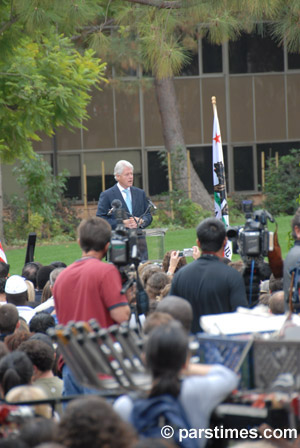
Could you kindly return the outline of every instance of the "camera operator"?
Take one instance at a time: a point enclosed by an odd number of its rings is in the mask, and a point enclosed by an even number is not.
[[[123,223],[126,228],[131,229],[143,229],[152,223],[152,216],[150,212],[151,203],[147,198],[143,190],[133,186],[133,165],[129,162],[125,160],[119,160],[114,167],[114,176],[117,182],[114,186],[104,191],[100,194],[96,216],[102,217],[109,222],[113,230],[115,230],[117,223],[114,212],[114,201],[119,200],[123,213]],[[141,231],[138,243],[139,254],[142,262],[148,259],[146,240]]]
[[[235,311],[238,306],[248,307],[246,296],[245,287],[242,276],[234,269],[222,262],[224,248],[227,241],[225,226],[222,222],[215,218],[208,218],[201,222],[197,228],[197,243],[202,253],[200,257],[188,265],[181,268],[174,276],[171,288],[170,295],[175,295],[184,298],[191,304],[193,311],[192,334],[201,331],[199,320],[201,316],[211,314],[216,314]]]
[[[292,236],[294,240],[294,246],[290,250],[287,255],[284,261],[283,280],[283,286],[285,303],[286,311],[288,307],[289,292],[291,280],[291,275],[290,271],[296,266],[297,262],[300,262],[300,208],[298,208],[295,214],[291,223],[292,231]]]

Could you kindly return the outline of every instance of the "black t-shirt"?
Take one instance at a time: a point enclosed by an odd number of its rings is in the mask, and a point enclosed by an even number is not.
[[[173,279],[170,294],[181,297],[189,301],[192,307],[193,311],[192,334],[201,331],[199,320],[201,316],[211,314],[217,314],[235,311],[238,306],[248,307],[244,282],[242,276],[238,271],[222,262],[217,256],[209,254],[203,254],[200,258],[180,269],[175,275]]]

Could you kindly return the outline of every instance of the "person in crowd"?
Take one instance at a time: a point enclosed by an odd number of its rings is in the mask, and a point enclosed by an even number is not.
[[[270,296],[269,304],[269,308],[272,314],[284,314],[285,312],[284,292],[282,291],[277,291]]]
[[[8,277],[9,273],[10,265],[2,261],[0,261],[0,303],[2,302],[6,302],[5,287],[6,281]]]
[[[8,392],[8,391],[14,387],[21,385],[30,385],[33,373],[33,366],[31,361],[28,356],[24,353],[16,350],[4,356],[0,361],[0,390],[3,398]]]
[[[283,289],[283,277],[275,278],[273,274],[274,273],[272,273],[269,279],[269,288],[270,294],[271,294],[277,291],[282,291]]]
[[[193,313],[191,305],[188,301],[179,297],[169,295],[164,298],[157,304],[156,311],[170,314],[173,318],[179,321],[188,334],[191,332],[191,328],[193,317]]]
[[[41,303],[43,292],[43,290],[45,286],[49,280],[50,276],[50,273],[56,268],[52,265],[47,265],[45,266],[41,266],[37,273],[36,279],[37,289],[37,290],[41,292],[39,303]]]
[[[152,375],[152,386],[147,397],[135,401],[128,395],[122,396],[115,401],[114,408],[124,420],[132,424],[139,434],[147,437],[152,431],[152,424],[159,425],[159,414],[156,421],[151,421],[150,413],[146,410],[153,407],[160,401],[165,403],[165,396],[171,397],[171,402],[177,407],[178,400],[183,410],[187,421],[191,428],[200,429],[208,428],[210,416],[214,408],[238,385],[238,377],[234,372],[221,365],[189,364],[189,338],[179,322],[173,320],[169,324],[157,326],[150,334],[147,340],[145,349],[146,363]],[[203,447],[205,442],[202,438],[198,440],[199,447]]]
[[[18,309],[17,309],[15,305],[11,304],[5,304],[0,307],[0,340],[3,341],[7,335],[14,333],[15,329],[19,327],[20,326]]]
[[[48,329],[52,327],[55,327],[55,320],[53,316],[46,312],[41,312],[37,313],[33,316],[31,320],[30,319],[29,328],[30,332],[35,333],[42,333],[46,334]]]
[[[39,304],[37,308],[36,306],[36,313],[38,313],[42,311],[44,311],[50,314],[53,314],[55,321],[57,324],[55,306],[53,294],[53,290],[55,282],[58,276],[65,268],[63,267],[58,267],[51,271],[49,279],[49,284],[51,292],[51,296],[46,300],[44,301],[42,300],[40,306]]]
[[[67,267],[66,263],[65,263],[61,261],[53,261],[55,262],[51,262],[50,265],[54,266],[54,268],[65,268]]]
[[[23,330],[17,329],[15,332],[5,337],[4,342],[10,352],[12,352],[18,349],[19,345],[23,342],[29,339],[32,335],[33,334],[28,331],[30,330]]]
[[[25,279],[30,281],[33,283],[35,290],[35,300],[40,303],[42,291],[37,290],[37,273],[41,266],[42,268],[42,264],[38,262],[29,262],[24,265],[24,266],[22,270],[22,274],[21,274]]]
[[[47,400],[47,396],[45,392],[39,387],[32,385],[22,385],[11,388],[5,397],[5,401],[13,403],[14,402],[25,402],[39,400]],[[52,410],[50,404],[35,404],[33,408],[35,415],[48,419],[52,419]]]
[[[173,278],[170,294],[183,298],[190,302],[193,310],[192,334],[201,331],[200,322],[200,316],[211,314],[216,314],[235,311],[238,306],[248,307],[244,282],[241,274],[231,267],[225,264],[219,259],[223,257],[223,251],[227,241],[225,226],[222,222],[215,218],[207,218],[198,225],[197,230],[197,243],[202,252],[200,257],[178,271]]]
[[[102,398],[97,396],[85,396],[73,400],[68,405],[60,421],[56,438],[57,442],[68,448],[97,447],[122,448],[132,448],[137,438],[131,426],[125,423],[113,409],[111,405]]]
[[[149,314],[145,320],[143,327],[143,334],[145,335],[149,335],[154,328],[161,325],[165,325],[174,320],[172,316],[168,313],[159,311],[154,311],[153,313]]]
[[[101,192],[99,199],[96,215],[103,218],[108,221],[112,228],[115,229],[117,224],[115,213],[109,213],[113,206],[113,201],[117,199],[121,202],[121,206],[123,213],[123,223],[126,228],[131,229],[141,228],[143,229],[150,225],[152,221],[152,216],[150,212],[149,202],[144,191],[143,190],[133,186],[133,172],[134,168],[132,164],[125,160],[119,160],[114,167],[114,176],[117,184],[105,191]],[[147,260],[148,258],[147,247],[145,238],[141,236],[138,241],[139,254],[142,261]]]
[[[171,250],[166,252],[163,258],[162,265],[162,267],[163,271],[169,275],[172,275],[179,270],[179,269],[187,264],[186,257],[182,256],[180,256],[180,251]]]
[[[103,219],[97,217],[82,221],[79,227],[79,243],[82,250],[82,257],[66,268],[60,274],[55,283],[53,292],[58,321],[61,324],[66,325],[70,320],[79,321],[87,321],[93,318],[97,319],[101,326],[105,328],[115,323],[120,323],[128,320],[130,313],[130,309],[126,296],[121,294],[122,284],[120,273],[115,266],[101,261],[108,249],[110,243],[111,233],[111,229],[109,224]]]
[[[287,310],[288,308],[289,292],[291,284],[291,275],[290,271],[296,266],[297,262],[300,262],[300,208],[298,208],[292,220],[291,224],[292,232],[292,236],[294,240],[294,246],[290,250],[287,255],[284,261],[283,276],[283,287],[285,302],[285,306]]]
[[[147,284],[145,290],[149,298],[149,301],[157,304],[160,294],[162,290],[166,285],[171,283],[171,278],[166,273],[162,272],[158,272],[156,273],[155,273],[148,279]]]
[[[17,308],[20,316],[24,318],[28,324],[34,315],[36,313],[35,309],[31,308],[28,304],[27,284],[24,278],[18,275],[13,275],[7,279],[5,287],[6,299],[7,303],[14,304]]]
[[[32,419],[21,427],[18,438],[19,438],[27,444],[28,448],[35,448],[41,444],[53,441],[55,437],[57,429],[57,422],[42,415],[41,417],[34,418]],[[45,406],[47,405],[40,405],[40,407]],[[34,407],[37,408],[37,406]]]
[[[82,250],[82,257],[66,268],[61,272],[55,282],[53,293],[58,322],[65,325],[70,321],[88,321],[93,318],[97,320],[102,328],[106,328],[115,323],[119,324],[129,319],[131,312],[126,295],[121,294],[122,284],[121,275],[115,266],[101,261],[108,249],[110,243],[111,233],[110,225],[103,219],[97,217],[82,221],[79,227],[79,243]],[[69,395],[86,391],[85,387],[77,384],[68,366],[64,365],[62,372],[64,383],[64,394]],[[128,294],[133,293],[129,289]]]
[[[161,267],[157,264],[155,263],[151,263],[144,267],[145,268],[141,271],[140,278],[144,288],[146,288],[147,284],[148,281],[151,276],[156,273],[160,273],[163,272]]]
[[[50,286],[50,276],[49,279],[46,283],[43,289],[41,299],[41,303],[43,303],[49,299],[52,295],[52,292]],[[51,276],[51,273],[50,274]]]
[[[62,396],[63,382],[62,380],[53,374],[53,368],[55,360],[55,352],[52,346],[41,340],[33,339],[29,339],[21,344],[18,349],[18,350],[27,354],[33,365],[34,373],[33,371],[32,382],[33,385],[41,388],[45,393],[48,398],[57,398]],[[62,409],[60,405],[57,410],[61,415]]]
[[[28,305],[33,307],[33,308],[37,306],[38,304],[39,303],[35,301],[35,291],[34,286],[32,282],[28,280],[25,280],[25,282],[27,286],[28,304]]]

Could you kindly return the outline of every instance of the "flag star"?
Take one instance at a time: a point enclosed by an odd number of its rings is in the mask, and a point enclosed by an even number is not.
[[[216,143],[221,143],[220,140],[221,135],[217,135],[216,133],[216,136],[212,139],[215,140]]]

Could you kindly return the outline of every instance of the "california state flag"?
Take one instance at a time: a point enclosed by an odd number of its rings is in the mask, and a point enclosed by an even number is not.
[[[1,240],[0,242],[0,261],[6,263],[7,263],[7,259],[4,251],[2,245]]]
[[[214,115],[212,148],[213,146],[213,173],[214,195],[214,199],[215,217],[218,219],[223,221],[225,227],[229,227],[229,220],[226,188],[225,171],[223,155],[222,142],[220,129],[217,111],[216,102],[216,98],[212,96],[212,100]],[[224,249],[224,257],[231,259],[232,255],[232,246],[230,241],[228,241]]]

